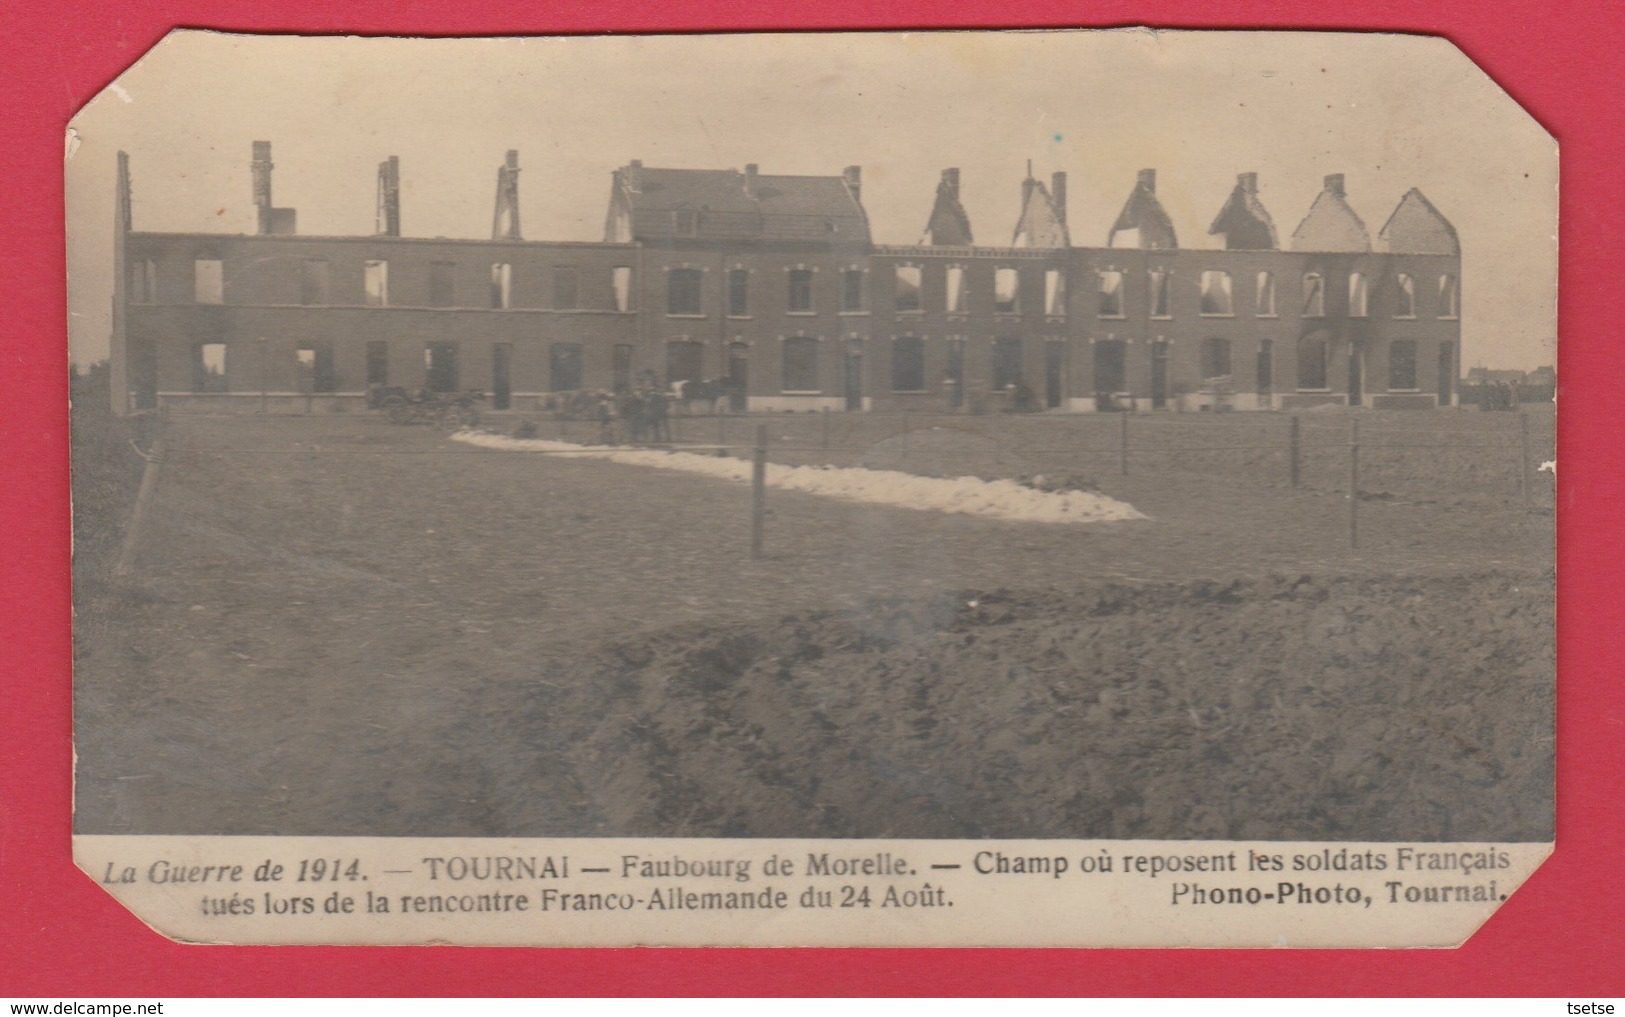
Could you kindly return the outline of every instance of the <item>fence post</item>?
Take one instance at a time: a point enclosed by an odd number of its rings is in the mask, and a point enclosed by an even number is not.
[[[1290,419],[1289,439],[1290,443],[1289,467],[1290,485],[1294,488],[1300,487],[1300,418],[1294,414]]]
[[[1351,416],[1349,435],[1349,547],[1357,549],[1359,545],[1358,536],[1359,463],[1359,419]]]
[[[909,435],[911,427],[910,422],[909,410],[906,407],[902,412],[902,422],[901,455],[906,459],[908,451]]]
[[[767,428],[764,423],[757,426],[756,440],[753,452],[752,482],[751,559],[761,559],[763,550],[763,535],[765,511],[765,486],[767,455]]]
[[[1120,411],[1121,424],[1120,431],[1120,473],[1126,476],[1129,472],[1129,411]]]
[[[715,454],[718,458],[725,456],[726,436],[726,415],[719,413],[717,415],[717,448]]]
[[[830,438],[830,410],[827,405],[822,408],[822,417],[821,448],[828,451]]]
[[[1529,477],[1530,471],[1530,440],[1527,414],[1519,409],[1520,441],[1519,474],[1521,503],[1524,510],[1528,510],[1530,502]]]
[[[124,576],[129,572],[134,560],[140,535],[158,480],[164,453],[164,438],[160,435],[154,438],[148,452],[143,454],[145,465],[129,524],[114,569],[115,576]]]

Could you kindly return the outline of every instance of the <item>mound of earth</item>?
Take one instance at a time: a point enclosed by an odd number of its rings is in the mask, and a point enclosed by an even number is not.
[[[968,593],[921,603],[886,602],[861,612],[802,613],[764,624],[691,628],[615,645],[592,675],[555,675],[525,690],[492,738],[549,746],[534,759],[538,787],[565,765],[585,810],[588,828],[603,834],[676,836],[1543,840],[1551,837],[1553,796],[1553,588],[1549,577],[1481,576],[1444,579],[1286,579],[1103,588],[1050,594]]]

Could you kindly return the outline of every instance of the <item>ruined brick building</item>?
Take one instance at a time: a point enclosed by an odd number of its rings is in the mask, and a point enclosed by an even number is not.
[[[255,142],[253,169],[256,234],[142,233],[132,225],[128,158],[119,155],[112,360],[116,411],[154,408],[261,411],[360,408],[371,385],[487,390],[494,410],[533,411],[549,393],[687,380],[727,380],[734,410],[1003,409],[1020,390],[1042,409],[1083,412],[1112,409],[1288,409],[1330,404],[1390,408],[1454,405],[1460,360],[1460,250],[1455,230],[1417,189],[1407,193],[1374,238],[1349,203],[1343,175],[1333,175],[1283,248],[1253,173],[1243,173],[1211,225],[1209,247],[1183,247],[1157,197],[1155,171],[1141,171],[1101,247],[1074,246],[1065,173],[1021,181],[1022,209],[1007,247],[975,244],[956,169],[944,170],[919,244],[877,244],[870,235],[858,166],[831,176],[779,176],[758,171],[658,169],[633,161],[613,173],[603,242],[553,242],[522,239],[516,152],[499,168],[491,240],[424,239],[402,236],[398,161],[379,165],[377,231],[371,236],[300,236],[295,211],[272,204],[270,144]]]

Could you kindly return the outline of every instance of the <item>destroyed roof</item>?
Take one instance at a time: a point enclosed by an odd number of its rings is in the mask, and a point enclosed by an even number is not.
[[[1137,183],[1108,236],[1107,247],[1130,246],[1145,249],[1174,249],[1178,247],[1176,234],[1172,222],[1155,195],[1155,170],[1140,170]],[[1118,234],[1130,232],[1134,234],[1131,243],[1118,243]]]
[[[1459,239],[1454,227],[1428,200],[1419,189],[1413,187],[1404,196],[1379,233],[1378,241],[1389,253],[1460,255]]]
[[[1292,250],[1315,252],[1370,252],[1371,244],[1366,226],[1346,201],[1343,174],[1326,176],[1324,186],[1308,213],[1292,235]]]
[[[974,243],[970,222],[959,198],[959,171],[955,169],[944,169],[922,243],[933,246],[969,246]]]
[[[1237,184],[1208,231],[1210,235],[1223,235],[1226,249],[1235,250],[1277,250],[1279,246],[1275,226],[1271,217],[1257,196],[1257,173],[1238,174]]]
[[[853,187],[841,176],[758,175],[731,170],[708,170],[647,168],[635,163],[616,171],[611,215],[619,207],[630,212],[630,239],[693,237],[704,239],[757,239],[787,241],[839,241],[862,244],[870,242],[867,218]]]
[[[1019,248],[1062,248],[1072,246],[1065,216],[1064,202],[1065,174],[1057,172],[1054,177],[1055,195],[1040,181],[1032,177],[1030,163],[1028,177],[1023,182],[1023,197],[1022,210],[1013,234],[1012,246]]]

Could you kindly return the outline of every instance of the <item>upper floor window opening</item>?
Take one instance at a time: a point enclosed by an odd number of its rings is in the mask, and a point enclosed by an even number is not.
[[[1228,272],[1217,270],[1202,271],[1200,282],[1200,314],[1211,316],[1233,316],[1234,310],[1232,277]]]

